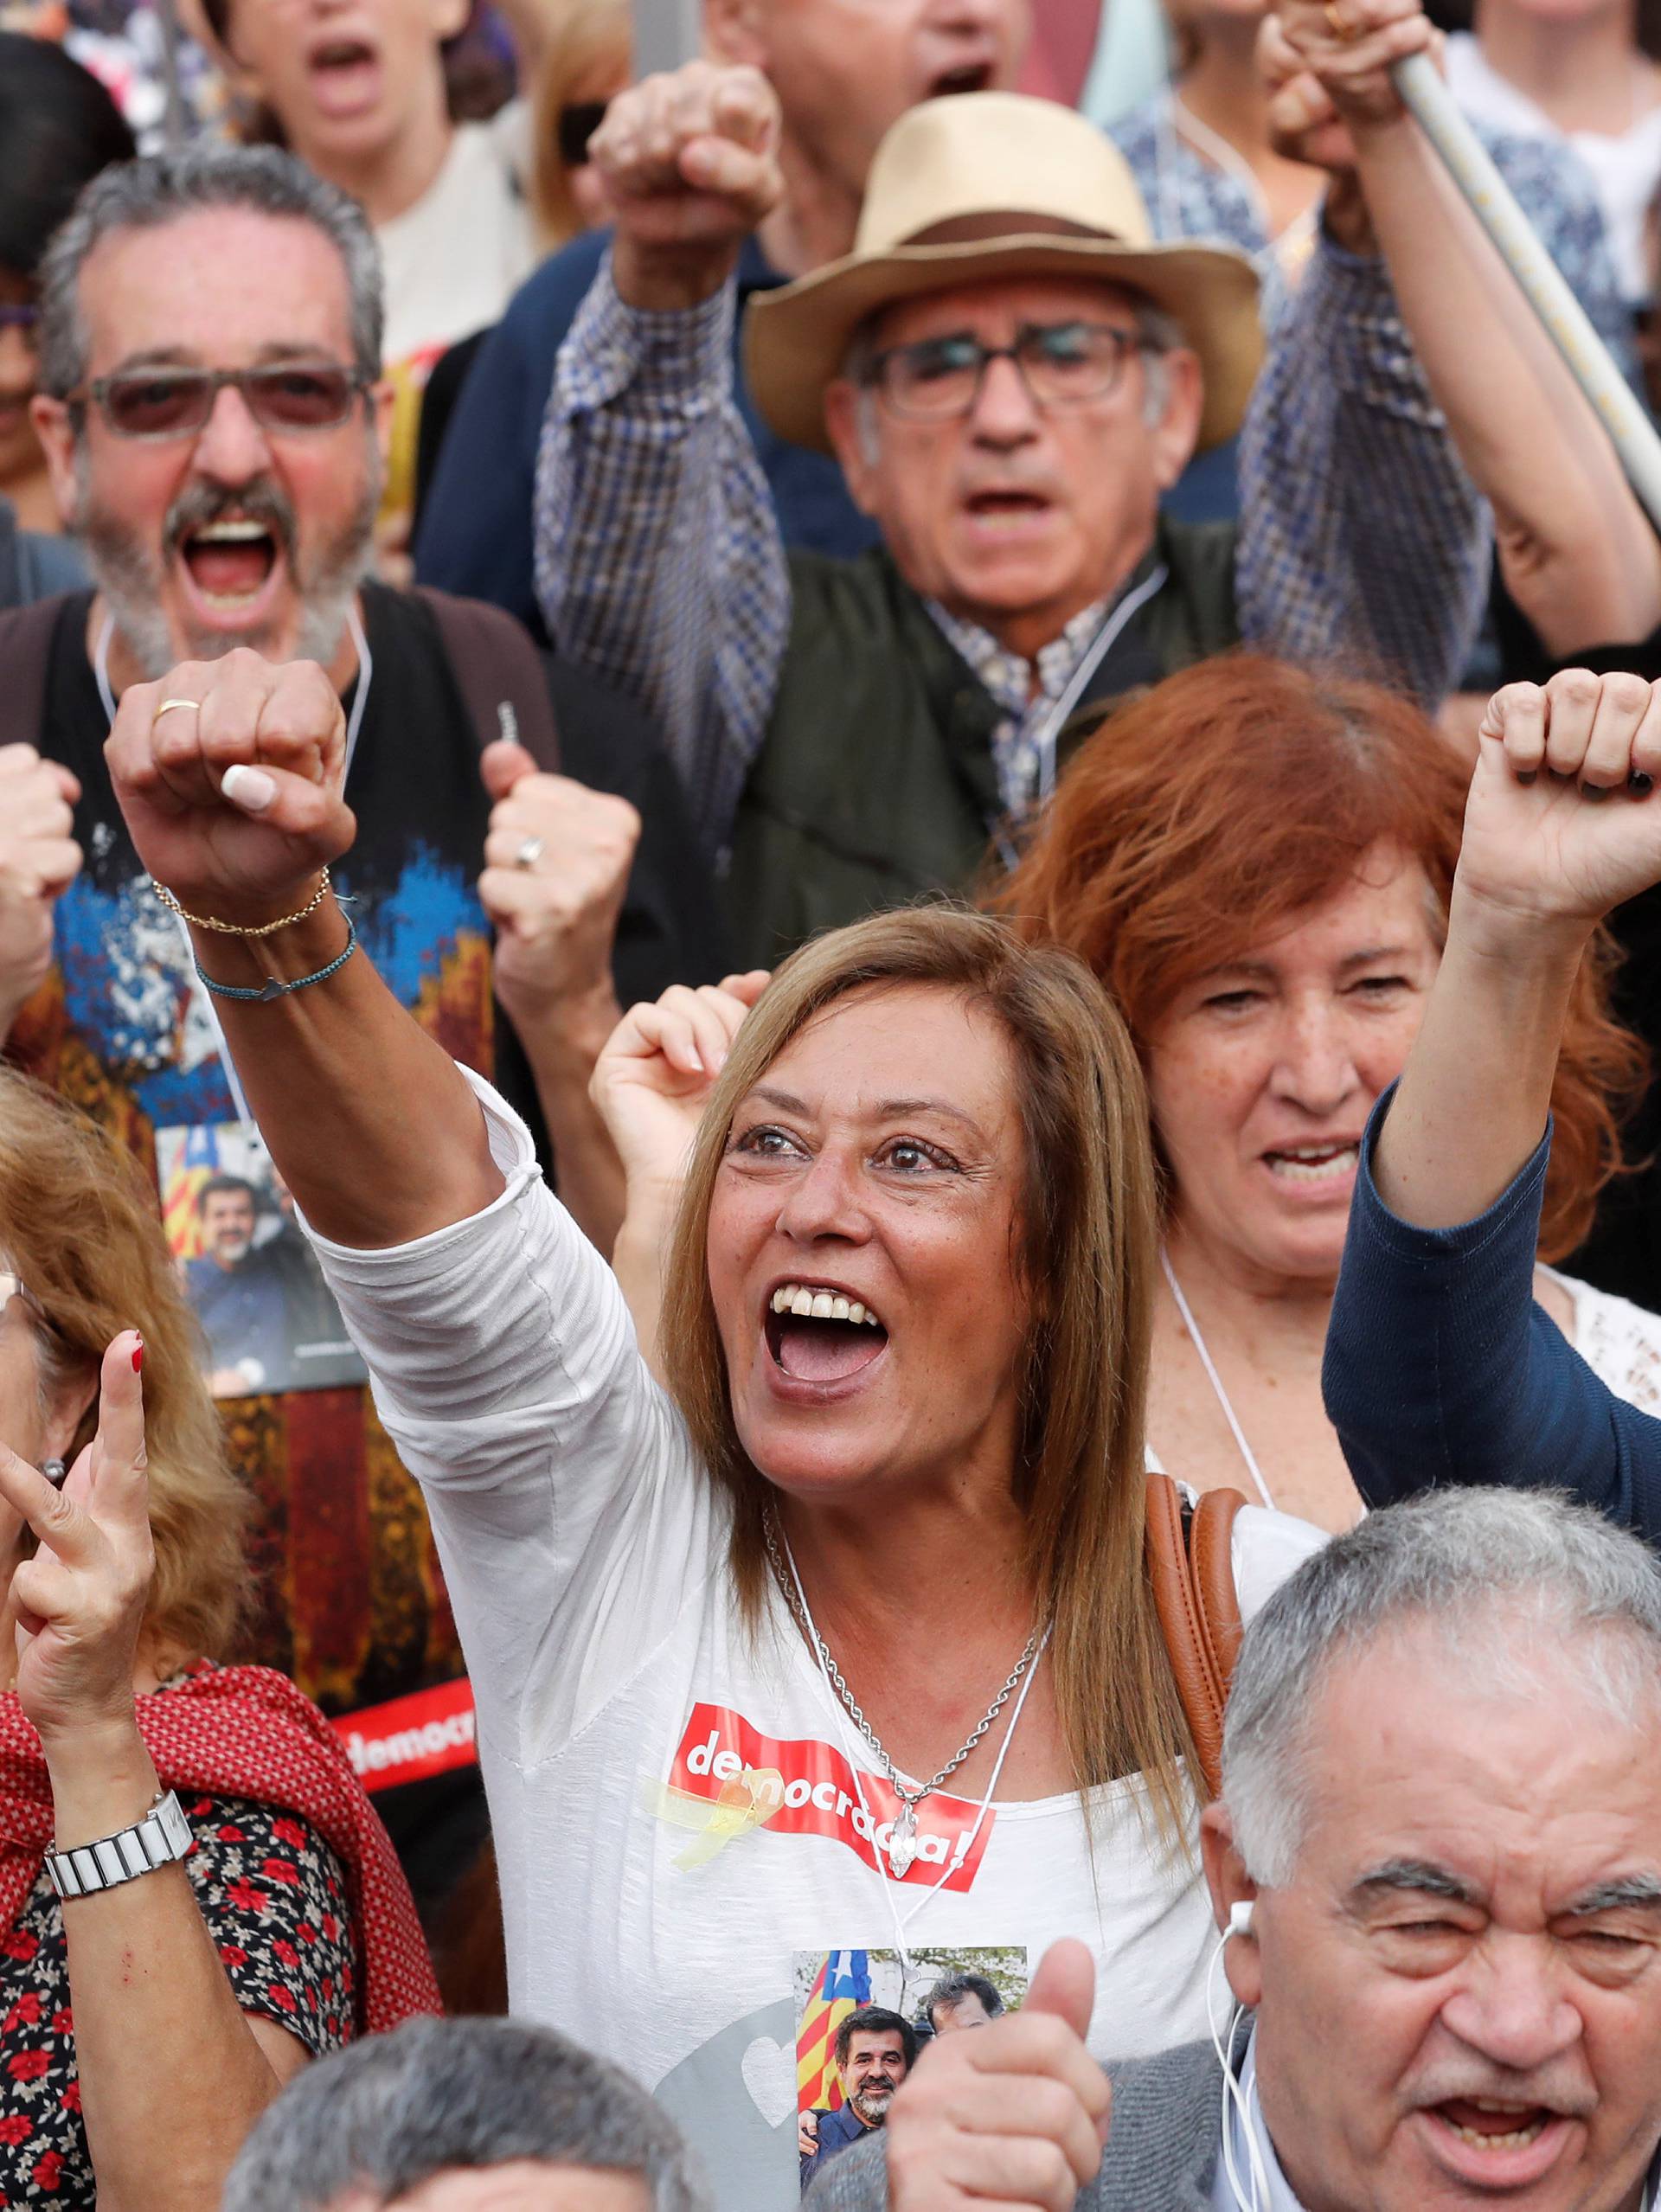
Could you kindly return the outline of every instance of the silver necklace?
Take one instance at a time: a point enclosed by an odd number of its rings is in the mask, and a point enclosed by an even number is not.
[[[764,1516],[764,1539],[773,1573],[792,1615],[806,1640],[815,1648],[823,1670],[901,1801],[901,1811],[892,1825],[887,1853],[895,1878],[901,1881],[917,1856],[917,1806],[950,1778],[979,1745],[1030,1667],[1043,1639],[1036,1627],[1016,1664],[978,1724],[953,1756],[929,1780],[915,1789],[906,1788],[890,1757],[855,1699],[828,1646],[808,1616],[781,1553],[781,1534],[771,1503]]]

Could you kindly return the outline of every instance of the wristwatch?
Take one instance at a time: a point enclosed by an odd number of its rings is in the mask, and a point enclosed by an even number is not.
[[[173,1789],[160,1792],[140,1821],[103,1839],[65,1851],[48,1850],[44,1856],[47,1870],[59,1899],[70,1899],[110,1888],[183,1858],[192,1847],[193,1834]]]

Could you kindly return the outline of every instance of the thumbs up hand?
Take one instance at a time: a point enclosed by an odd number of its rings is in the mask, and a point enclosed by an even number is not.
[[[494,969],[496,993],[523,1037],[526,1024],[590,1013],[596,1050],[619,1016],[611,979],[612,946],[640,830],[639,817],[627,801],[538,769],[529,753],[516,743],[500,740],[485,749],[480,766],[487,790],[496,802],[490,820],[478,896],[497,933]]]
[[[1084,1944],[1067,1938],[1045,1952],[1022,2008],[983,2027],[937,2036],[895,2098],[885,2128],[891,2212],[971,2212],[977,2205],[1033,2208],[1033,2212],[1072,2212],[1077,2194],[1099,2171],[1111,2113],[1112,2085],[1085,2045],[1096,1983],[1094,1963]]]

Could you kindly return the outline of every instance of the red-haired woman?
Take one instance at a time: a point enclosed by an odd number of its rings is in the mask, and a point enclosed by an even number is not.
[[[1373,1102],[1401,1070],[1440,958],[1469,779],[1413,706],[1382,689],[1244,655],[1196,665],[1116,713],[1074,758],[1039,837],[996,902],[1032,935],[1058,941],[1084,958],[1119,1002],[1145,1069],[1165,1183],[1162,1280],[1155,1329],[1148,1437],[1163,1465],[1200,1489],[1233,1485],[1331,1529],[1349,1524],[1361,1507],[1320,1396],[1321,1353],[1349,1216],[1358,1143]],[[1607,1010],[1607,951],[1600,944],[1582,966],[1553,1100],[1556,1130],[1539,1249],[1546,1260],[1573,1250],[1589,1228],[1596,1194],[1619,1162],[1615,1112],[1642,1072],[1642,1050]],[[1661,1383],[1661,1319],[1542,1267],[1536,1295],[1563,1332],[1619,1395],[1651,1403]]]

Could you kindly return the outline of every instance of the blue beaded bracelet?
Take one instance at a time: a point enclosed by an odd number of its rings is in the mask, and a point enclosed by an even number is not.
[[[196,972],[203,985],[215,996],[244,1002],[268,1003],[327,979],[342,968],[354,951],[358,939],[351,917],[347,914],[348,939],[344,949],[331,961],[311,974],[285,983],[271,975],[260,989],[222,984],[205,974],[198,958],[195,962]]]

